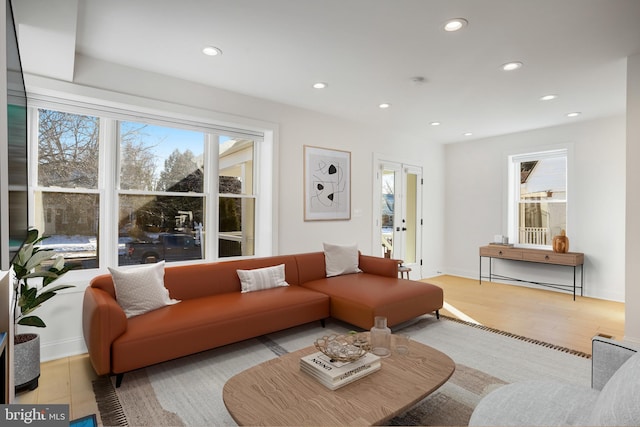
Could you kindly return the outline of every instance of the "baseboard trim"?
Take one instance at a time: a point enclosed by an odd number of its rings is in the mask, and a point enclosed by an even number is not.
[[[45,362],[71,356],[79,355],[87,352],[86,346],[82,338],[76,338],[74,339],[62,340],[46,343],[41,346],[41,362]]]

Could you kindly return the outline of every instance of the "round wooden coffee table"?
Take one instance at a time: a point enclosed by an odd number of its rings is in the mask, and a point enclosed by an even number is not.
[[[382,360],[382,369],[334,391],[327,388],[299,369],[299,358],[317,351],[313,346],[270,360],[248,369],[229,379],[223,389],[223,400],[232,418],[240,425],[370,425],[383,424],[406,410],[433,392],[448,380],[455,370],[455,363],[445,353],[411,340],[408,354],[403,355],[392,352],[391,356]]]

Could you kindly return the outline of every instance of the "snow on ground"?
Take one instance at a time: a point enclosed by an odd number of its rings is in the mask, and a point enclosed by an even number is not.
[[[39,244],[42,249],[53,250],[57,253],[63,255],[67,258],[82,256],[95,256],[97,251],[97,238],[94,236],[72,235],[53,235],[46,238]]]

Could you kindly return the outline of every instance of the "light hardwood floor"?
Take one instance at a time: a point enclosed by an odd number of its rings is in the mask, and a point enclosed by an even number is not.
[[[483,325],[590,354],[591,350],[591,337],[602,333],[622,340],[624,334],[624,304],[577,296],[575,303],[569,294],[548,290],[535,289],[484,281],[480,286],[477,281],[453,276],[438,276],[425,281],[441,286],[445,296],[445,308],[440,312],[445,315],[479,323]],[[70,404],[70,415],[72,419],[95,413],[99,416],[91,384],[95,375],[85,354],[42,363],[40,385],[36,390],[17,395],[15,403],[51,404],[55,403]]]
[[[622,340],[624,336],[624,304],[622,303],[577,296],[575,302],[571,294],[545,289],[540,289],[483,281],[481,286],[476,279],[465,279],[453,276],[440,276],[424,280],[443,287],[445,299],[445,309],[441,311],[443,314],[476,322],[480,324],[586,353],[591,354],[591,338],[599,334],[608,335]]]

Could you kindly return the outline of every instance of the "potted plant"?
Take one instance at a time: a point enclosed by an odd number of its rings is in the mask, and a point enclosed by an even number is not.
[[[36,309],[56,295],[57,291],[74,286],[70,285],[48,286],[69,271],[71,267],[65,266],[64,258],[60,255],[56,255],[54,250],[45,250],[37,246],[45,237],[39,237],[38,229],[30,229],[26,241],[16,256],[12,265],[14,273],[14,311],[15,315],[14,358],[16,392],[26,390],[34,390],[38,385],[38,379],[40,375],[40,342],[39,335],[34,333],[17,334],[17,325],[22,325],[43,328],[47,326],[41,318],[32,314]],[[28,281],[38,278],[38,284],[32,286]]]

